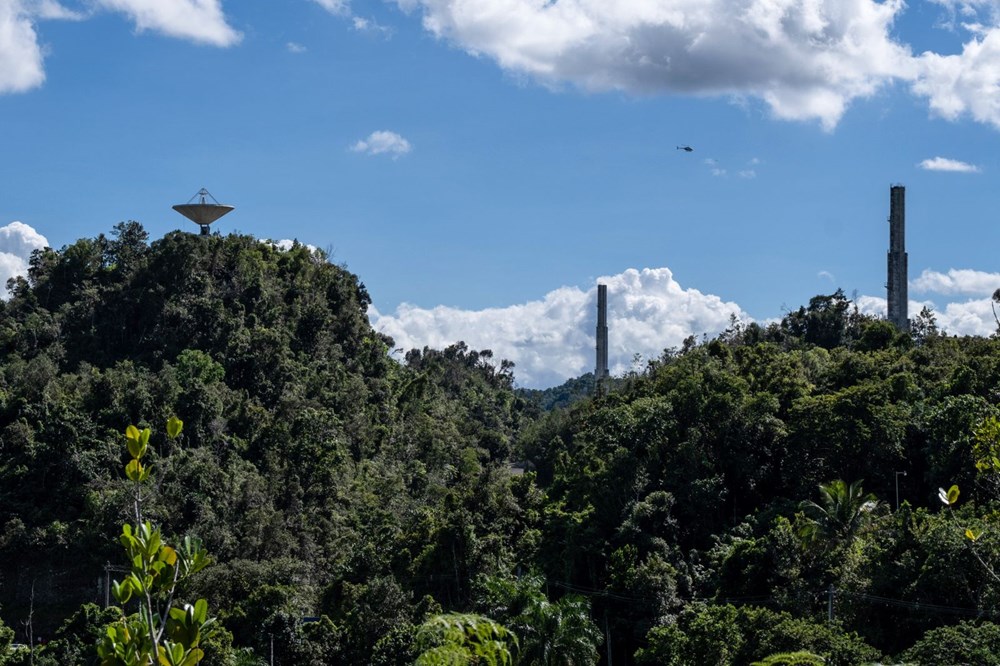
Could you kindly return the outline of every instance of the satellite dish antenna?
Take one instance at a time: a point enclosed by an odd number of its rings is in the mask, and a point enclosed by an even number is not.
[[[220,204],[204,187],[185,204],[179,204],[171,207],[176,211],[201,227],[201,235],[210,235],[210,224],[235,209],[235,206]],[[207,200],[211,198],[211,203]]]

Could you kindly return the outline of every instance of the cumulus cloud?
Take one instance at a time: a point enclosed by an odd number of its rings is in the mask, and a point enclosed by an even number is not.
[[[85,20],[90,14],[69,8],[57,0],[0,0],[0,94],[22,92],[38,87],[45,81],[43,50],[38,41],[36,22],[46,20]],[[90,7],[123,13],[133,20],[139,31],[152,30],[171,36],[218,46],[229,46],[240,42],[241,34],[228,25],[221,9],[221,0],[91,0]]]
[[[515,374],[520,385],[531,387],[551,386],[593,370],[596,321],[596,285],[586,290],[575,287],[562,287],[546,294],[542,300],[507,307],[473,311],[441,306],[429,309],[403,304],[392,314],[382,314],[372,307],[368,310],[374,328],[393,337],[397,345],[405,349],[429,347],[442,348],[461,340],[476,349],[492,349],[496,357],[510,359],[516,363]],[[668,268],[630,269],[618,275],[601,278],[597,281],[608,286],[609,365],[612,373],[619,374],[629,369],[634,353],[647,358],[657,357],[666,348],[679,346],[689,335],[714,334],[727,328],[732,313],[744,320],[748,318],[738,305],[680,285]]]
[[[298,54],[306,52],[307,48],[303,45],[295,42],[288,42],[286,45],[286,49],[291,53]]]
[[[917,55],[893,34],[893,25],[906,9],[904,0],[580,0],[394,0],[403,9],[421,14],[425,29],[475,55],[492,58],[505,70],[527,75],[552,86],[568,83],[592,91],[620,90],[638,94],[665,93],[761,99],[778,119],[819,121],[827,131],[834,128],[853,100],[869,97],[893,82],[908,84],[917,96],[926,98],[933,113],[952,120],[965,116],[1000,128],[1000,4],[995,0],[933,0],[948,16],[933,27],[967,33],[961,53],[927,52]]]
[[[22,92],[37,87],[44,82],[43,56],[31,17],[24,4],[17,0],[0,0],[0,93]]]
[[[314,253],[319,250],[316,246],[306,243],[302,243],[297,240],[287,239],[276,240],[278,241],[271,240],[267,241],[276,247],[282,250],[287,251],[293,248],[297,244],[305,247]]]
[[[960,13],[963,19],[961,27],[969,33],[969,40],[963,44],[961,53],[943,55],[932,52],[922,53],[918,61],[920,73],[913,87],[916,93],[927,98],[932,112],[946,119],[954,120],[967,115],[978,121],[1000,128],[1000,18],[999,5],[992,0],[957,1],[949,0],[935,0],[953,14]],[[955,29],[953,22],[948,27]]]
[[[371,155],[390,154],[395,158],[410,152],[412,148],[411,144],[399,134],[391,131],[382,130],[373,132],[365,139],[357,141],[351,148],[352,151]]]
[[[923,293],[929,292],[949,295],[954,294],[965,294],[985,296],[990,296],[996,289],[1000,288],[1000,273],[992,273],[969,269],[951,269],[946,273],[925,269],[920,276],[910,282],[910,286],[916,291]]]
[[[235,45],[241,41],[243,35],[229,25],[223,12],[220,0],[96,0],[97,5],[106,9],[123,13],[133,21],[140,32],[148,30],[159,32],[169,36],[185,39],[198,43],[224,47]]]
[[[934,311],[939,329],[950,334],[959,335],[978,335],[987,336],[995,333],[997,325],[994,317],[991,296],[1000,285],[1000,274],[970,269],[950,269],[945,273],[926,269],[915,279],[910,281],[911,291],[922,294],[938,294],[945,297],[965,296],[965,300],[948,300],[939,306],[934,300],[911,300],[908,305],[911,318],[925,306]],[[865,313],[886,316],[886,298],[870,296],[862,296],[857,301],[860,310]]]
[[[967,335],[988,336],[994,333],[997,327],[989,297],[945,303],[943,308],[939,308],[933,301],[922,301],[910,300],[908,304],[910,318],[913,319],[925,306],[933,312],[939,330],[950,335]],[[865,314],[885,317],[887,312],[887,302],[884,297],[866,296],[859,296],[856,302],[860,311]]]
[[[18,275],[26,275],[28,267],[28,261],[33,251],[48,246],[48,240],[30,226],[19,221],[14,221],[0,228],[0,284],[6,285],[7,280]],[[0,293],[6,294],[5,288]]]
[[[748,96],[762,99],[779,119],[817,120],[827,129],[834,127],[853,99],[870,96],[896,77],[912,78],[916,70],[908,47],[892,39],[892,24],[904,7],[903,0],[621,0],[562,0],[555,2],[527,0],[395,0],[403,9],[422,13],[424,28],[476,55],[489,56],[505,69],[527,74],[552,85],[567,82],[588,90]]]
[[[938,156],[933,158],[923,160],[918,166],[924,170],[968,173],[979,173],[980,169],[978,166],[968,163]]]

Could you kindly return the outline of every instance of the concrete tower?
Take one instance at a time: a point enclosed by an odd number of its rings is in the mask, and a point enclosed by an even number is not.
[[[598,383],[607,377],[609,373],[608,368],[608,337],[607,314],[607,289],[606,285],[598,284],[598,315],[596,331],[596,361],[595,378]]]
[[[905,188],[901,184],[890,187],[890,243],[887,260],[888,266],[887,282],[888,300],[888,319],[901,331],[909,330],[908,307],[908,281],[907,254],[905,250]]]

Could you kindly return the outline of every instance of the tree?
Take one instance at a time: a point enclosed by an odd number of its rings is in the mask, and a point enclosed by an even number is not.
[[[864,493],[861,480],[853,482],[849,485],[839,479],[826,484],[819,484],[820,503],[807,500],[799,503],[804,519],[799,534],[807,541],[813,542],[819,539],[825,539],[837,545],[850,541],[881,504],[872,493]]]
[[[518,647],[517,637],[502,625],[488,618],[469,614],[450,613],[432,616],[417,629],[415,641],[420,653],[416,661],[416,666],[461,666],[469,664],[488,666],[511,666]]]
[[[567,595],[554,602],[548,599],[542,589],[542,579],[536,575],[516,580],[486,579],[483,585],[485,594],[480,604],[489,616],[496,618],[516,634],[520,641],[520,652],[517,663],[524,666],[585,666],[596,664],[598,658],[597,647],[602,641],[601,632],[591,618],[590,601],[578,595]]]
[[[214,621],[208,617],[207,602],[200,598],[193,604],[175,605],[174,598],[180,582],[207,566],[210,560],[199,542],[187,536],[176,550],[165,543],[159,529],[144,519],[142,508],[143,496],[142,484],[149,478],[151,467],[141,462],[149,451],[150,428],[140,430],[131,424],[125,432],[130,460],[125,469],[126,476],[132,483],[135,523],[123,525],[120,538],[131,570],[123,582],[113,582],[112,593],[123,609],[119,620],[109,625],[97,649],[103,666],[194,666],[205,656],[199,645]],[[166,425],[168,439],[177,439],[184,424],[174,416]],[[124,607],[133,597],[138,602],[138,612],[130,616],[125,616]]]
[[[989,622],[977,623],[967,621],[954,626],[942,627],[928,631],[910,648],[898,656],[900,662],[922,664],[978,664],[984,666],[1000,666],[1000,626]]]

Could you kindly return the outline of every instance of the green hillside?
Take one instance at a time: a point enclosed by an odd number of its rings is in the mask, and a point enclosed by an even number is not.
[[[820,296],[774,325],[735,325],[716,339],[672,349],[597,398],[587,397],[587,377],[546,393],[515,393],[513,365],[464,344],[392,355],[393,341],[372,330],[365,314],[370,299],[358,277],[301,244],[285,251],[248,236],[201,236],[177,232],[150,243],[140,225],[129,222],[105,236],[38,253],[0,311],[0,617],[16,634],[0,631],[0,642],[37,643],[33,655],[14,649],[1,663],[96,664],[96,635],[115,613],[102,612],[105,578],[121,580],[124,554],[116,538],[133,511],[123,430],[130,424],[153,429],[144,512],[171,539],[197,535],[214,560],[182,590],[186,598],[205,597],[219,624],[202,664],[237,664],[281,664],[389,664],[476,663],[468,656],[488,644],[524,664],[748,664],[781,653],[843,665],[895,659],[919,663],[998,663],[1000,594],[997,501],[1000,497],[1000,340],[942,336],[925,315],[910,335],[858,312],[841,293]],[[185,420],[182,437],[168,441],[162,424],[173,414]],[[946,508],[937,488],[960,487],[960,500]],[[532,473],[513,474],[513,461],[530,461]]]

